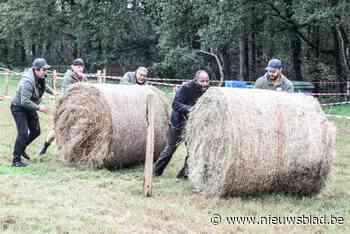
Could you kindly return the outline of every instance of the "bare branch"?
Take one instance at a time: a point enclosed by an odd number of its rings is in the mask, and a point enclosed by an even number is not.
[[[214,53],[202,50],[197,50],[196,52],[212,56],[214,57],[217,63],[219,69],[220,77],[220,81],[219,86],[222,86],[224,81],[224,74],[222,65],[220,60],[218,56]]]

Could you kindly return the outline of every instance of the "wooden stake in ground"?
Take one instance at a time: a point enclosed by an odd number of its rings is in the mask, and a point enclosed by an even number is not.
[[[57,78],[58,79],[57,75],[57,71],[55,69],[53,72],[52,83],[53,81],[53,89],[56,96],[57,92],[57,84],[56,86],[57,82]]]
[[[101,84],[102,80],[101,82],[101,71],[99,70],[97,70],[97,83]]]
[[[9,78],[11,74],[11,71],[9,70],[6,71],[5,79],[4,94],[4,95],[6,98],[9,94]]]
[[[347,91],[346,97],[346,101],[349,101],[350,95],[350,81],[347,81],[347,89],[346,93]]]
[[[148,95],[147,98],[147,125],[148,123],[147,134],[146,155],[145,159],[144,180],[144,194],[147,198],[148,197],[152,196],[152,182],[153,170],[154,148],[154,112],[153,95]]]
[[[103,74],[102,83],[105,83],[106,81],[106,69],[103,69]]]

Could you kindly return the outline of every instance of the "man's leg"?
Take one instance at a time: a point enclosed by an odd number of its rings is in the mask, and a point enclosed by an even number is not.
[[[162,175],[164,170],[170,161],[172,157],[173,154],[180,143],[182,139],[182,136],[183,128],[176,128],[171,126],[169,129],[168,134],[168,141],[166,146],[162,152],[161,153],[159,158],[155,164],[154,169],[154,173],[157,177]]]
[[[187,163],[189,156],[189,155],[187,147],[187,143],[185,140],[186,155],[184,163],[184,165],[180,171],[178,173],[176,177],[180,179],[187,179],[188,177],[188,161]]]
[[[28,128],[29,132],[28,139],[26,143],[26,147],[28,146],[29,145],[39,136],[41,131],[40,128],[39,120],[38,115],[36,112],[27,112],[27,116]],[[22,156],[27,159],[30,160],[30,157],[25,153],[26,148],[25,149],[22,155]]]
[[[39,118],[37,112],[29,112],[28,115],[28,121],[29,135],[27,143],[27,147],[29,145],[40,135],[41,131],[40,127]]]
[[[55,132],[52,130],[51,130],[46,140],[42,146],[40,148],[38,152],[38,155],[44,155],[46,152],[48,148],[54,140],[55,138]]]
[[[28,139],[28,123],[26,111],[21,109],[20,107],[12,106],[11,107],[11,112],[15,121],[17,130],[17,137],[15,143],[13,154],[14,158],[13,159],[12,165],[18,167],[27,166],[21,162],[21,157],[23,154],[27,145]]]

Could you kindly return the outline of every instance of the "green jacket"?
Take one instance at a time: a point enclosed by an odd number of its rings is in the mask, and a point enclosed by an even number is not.
[[[64,75],[64,79],[62,85],[62,89],[61,87],[62,94],[64,94],[68,87],[73,84],[79,82],[83,81],[77,74],[72,71],[73,70],[68,69]]]
[[[281,84],[276,86],[274,86],[272,82],[268,77],[266,73],[265,75],[257,79],[254,85],[254,88],[265,89],[273,90],[278,91],[294,92],[294,87],[291,81],[287,79],[284,75],[281,75]]]
[[[39,110],[39,105],[41,101],[41,99],[45,91],[50,94],[53,94],[53,92],[46,84],[45,78],[42,79],[35,77],[33,70],[34,69],[29,69],[28,71],[23,74],[21,79],[17,88],[16,94],[13,98],[11,102],[12,105],[20,106],[30,111],[35,111]]]

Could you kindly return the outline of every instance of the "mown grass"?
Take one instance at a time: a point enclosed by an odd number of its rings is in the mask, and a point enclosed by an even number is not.
[[[350,122],[346,120],[331,119],[337,126],[337,156],[334,163],[329,183],[325,190],[318,196],[301,198],[284,194],[271,194],[249,197],[226,199],[207,198],[194,193],[189,182],[175,179],[176,172],[181,168],[185,152],[183,145],[175,154],[163,177],[154,179],[153,196],[150,198],[143,198],[143,167],[139,167],[111,172],[106,170],[83,170],[64,166],[57,158],[59,154],[55,146],[51,147],[45,157],[39,158],[34,156],[39,146],[44,140],[48,132],[52,127],[52,116],[40,114],[42,130],[42,135],[29,147],[28,152],[33,158],[29,167],[21,169],[11,167],[10,164],[16,133],[14,122],[9,111],[9,100],[0,101],[0,233],[144,233],[350,233]],[[224,221],[218,225],[212,225],[211,219],[215,213],[225,216],[293,216],[312,215],[316,216],[333,215],[345,218],[345,223],[341,225],[237,225],[230,225]],[[10,81],[10,94],[13,95],[17,81]],[[54,107],[54,99],[43,98],[48,106]],[[0,95],[2,89],[0,76]]]
[[[350,116],[350,106],[349,104],[347,105],[337,106],[333,106],[324,108],[325,112],[328,114],[341,115],[346,116]]]

